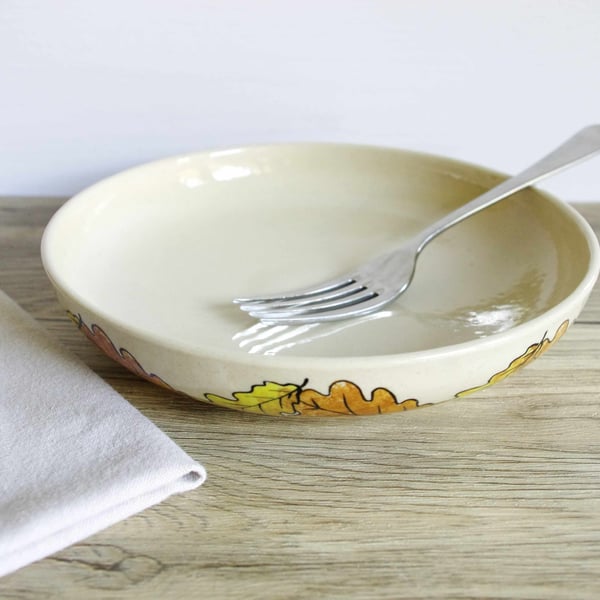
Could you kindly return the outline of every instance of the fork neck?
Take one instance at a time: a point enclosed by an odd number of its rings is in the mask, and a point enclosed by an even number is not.
[[[508,179],[445,216],[422,231],[417,238],[417,252],[421,251],[429,242],[447,229],[482,210],[522,189],[555,173],[580,162],[600,152],[600,125],[591,125],[581,130],[551,152],[518,174]]]
[[[516,192],[528,186],[532,182],[529,177],[516,176],[505,181],[504,182],[444,216],[418,233],[414,241],[418,252],[421,252],[426,245],[436,237],[450,228],[477,213]]]

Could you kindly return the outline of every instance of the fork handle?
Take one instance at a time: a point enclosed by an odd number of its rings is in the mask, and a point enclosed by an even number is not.
[[[440,234],[458,223],[514,193],[538,181],[588,158],[600,151],[600,125],[591,125],[578,132],[553,151],[520,173],[508,179],[464,205],[448,214],[422,231],[416,239],[417,252],[421,251],[428,243]]]

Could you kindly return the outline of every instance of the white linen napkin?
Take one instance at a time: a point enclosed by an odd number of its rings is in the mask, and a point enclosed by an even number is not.
[[[52,339],[31,317],[0,291],[0,576],[53,553],[177,493],[198,487],[205,479],[205,469],[190,457],[145,417],[78,359]]]

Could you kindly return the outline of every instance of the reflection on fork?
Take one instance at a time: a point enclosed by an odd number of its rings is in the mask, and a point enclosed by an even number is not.
[[[368,321],[387,318],[392,315],[392,311],[382,311],[356,319],[347,321],[330,323],[308,323],[296,325],[273,324],[261,321],[235,334],[232,339],[240,348],[245,350],[250,354],[261,354],[267,356],[276,355],[283,351],[288,350],[298,345],[310,343],[333,335],[350,328],[358,326]]]

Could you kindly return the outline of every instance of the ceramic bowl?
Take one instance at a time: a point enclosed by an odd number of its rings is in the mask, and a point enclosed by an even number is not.
[[[393,149],[347,145],[293,144],[232,149],[170,158],[135,168],[106,179],[73,197],[53,216],[42,239],[43,264],[63,306],[80,330],[112,358],[143,378],[209,403],[253,413],[294,417],[373,414],[401,411],[458,397],[495,383],[530,362],[557,341],[580,312],[599,273],[598,241],[586,222],[569,206],[535,189],[527,189],[461,223],[432,242],[421,255],[411,288],[389,308],[371,316],[324,325],[276,326],[256,322],[232,304],[232,298],[299,287],[335,275],[368,258],[389,250],[428,224],[499,182],[503,176],[479,167],[437,157]]]

